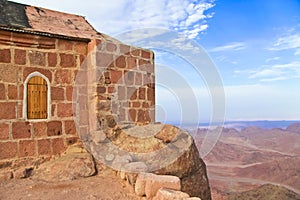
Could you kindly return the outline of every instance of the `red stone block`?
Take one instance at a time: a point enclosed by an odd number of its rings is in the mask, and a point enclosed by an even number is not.
[[[73,42],[68,40],[64,40],[60,39],[57,44],[58,44],[58,48],[59,50],[63,50],[72,51],[73,47]]]
[[[68,101],[72,101],[73,97],[73,87],[71,86],[67,86],[66,89],[66,97]]]
[[[139,88],[138,92],[139,94],[139,99],[144,100],[145,100],[146,96],[146,88]]]
[[[17,100],[18,98],[18,90],[17,86],[13,85],[8,85],[8,98],[10,99]]]
[[[154,71],[154,67],[152,63],[148,60],[139,59],[138,61],[139,69],[139,70],[144,71],[149,73],[153,73]]]
[[[59,103],[57,107],[57,113],[58,117],[72,117],[73,115],[73,107],[72,103]]]
[[[38,155],[51,155],[51,143],[50,139],[44,139],[36,141],[38,142]]]
[[[34,140],[23,140],[19,142],[19,157],[24,157],[35,156],[35,144]]]
[[[129,85],[133,85],[134,84],[135,76],[135,72],[131,71],[127,71],[124,75],[125,84],[128,86]]]
[[[108,88],[108,93],[110,93],[110,94],[115,92],[115,87],[111,86],[109,87]]]
[[[48,66],[51,67],[56,67],[57,65],[57,54],[55,53],[48,53]]]
[[[36,41],[38,44],[38,48],[47,49],[55,49],[56,43],[56,38],[50,37],[43,37],[41,36],[37,38]]]
[[[5,159],[9,159],[13,158],[17,156],[17,152],[18,148],[17,142],[0,142],[0,160]]]
[[[134,122],[136,122],[136,110],[134,109],[130,109],[129,112],[129,117],[130,117],[129,121]]]
[[[130,100],[128,99],[132,100],[136,100],[137,98],[138,89],[134,87],[128,87],[127,90],[127,99]]]
[[[141,53],[140,49],[132,48],[131,49],[131,55],[139,57],[140,55],[140,51]]]
[[[57,106],[56,104],[52,104],[51,109],[51,116],[54,117],[57,109],[56,110]]]
[[[40,68],[32,67],[28,67],[24,68],[23,76],[23,80],[25,80],[29,74],[30,74],[36,71],[39,72],[48,78],[51,83],[52,81],[52,74],[50,70]]]
[[[97,52],[96,55],[96,66],[108,68],[109,66],[113,65],[114,59],[112,54],[105,53],[101,52]]]
[[[122,71],[117,70],[113,70],[110,72],[111,78],[110,76],[110,81],[113,83],[121,83],[119,84],[123,83],[122,78],[123,74]]]
[[[6,94],[5,89],[5,85],[2,83],[0,83],[0,99],[2,100],[6,99],[6,95],[5,92]]]
[[[10,63],[11,61],[11,54],[10,49],[0,49],[0,63]]]
[[[141,53],[142,53],[142,57],[146,59],[150,59],[151,57],[151,52],[150,51],[142,50]]]
[[[15,65],[16,64],[21,65],[25,65],[26,63],[26,52],[25,50],[15,49],[14,58]]]
[[[19,99],[22,100],[23,100],[24,86],[22,83],[19,87]]]
[[[127,60],[127,65],[128,69],[138,68],[137,67],[137,59],[133,57],[128,57]]]
[[[145,111],[143,110],[138,110],[138,114],[137,119],[138,117],[137,121],[142,123],[145,122]]]
[[[126,68],[126,57],[122,55],[120,56],[115,60],[116,66],[118,68]]]
[[[18,119],[23,118],[23,102],[21,102],[17,104],[17,117]]]
[[[135,85],[137,86],[141,86],[143,82],[143,77],[142,73],[138,72],[136,72],[135,75]]]
[[[44,52],[33,51],[29,51],[28,55],[29,57],[30,65],[33,66],[37,66],[35,65],[41,66],[45,66],[46,61],[46,57]]]
[[[129,55],[130,53],[130,46],[123,44],[121,44],[119,45],[120,49],[120,53],[125,55]]]
[[[59,87],[51,87],[51,99],[54,100],[63,100],[65,99],[64,92],[65,94],[64,89],[65,88]]]
[[[129,55],[130,51],[130,46],[122,44],[120,44],[119,48],[120,46],[120,53],[122,54]]]
[[[38,137],[38,138],[47,136],[47,122],[34,122],[33,125],[33,131],[34,137]]]
[[[152,102],[156,101],[155,100],[155,90],[152,88],[147,88],[147,100],[151,101]]]
[[[87,53],[87,44],[83,42],[76,42],[74,45],[74,49],[76,53],[83,55],[86,55]]]
[[[61,70],[56,70],[55,75],[55,82],[58,84],[71,84],[72,79],[71,75],[71,71],[70,70],[66,70],[60,69]]]
[[[110,52],[114,52],[118,49],[117,48],[116,44],[110,43],[106,43],[106,50]]]
[[[143,77],[143,85],[145,85],[148,84],[146,85],[153,83],[152,77],[150,73],[146,73],[148,74],[144,74]]]
[[[133,102],[132,101],[131,106],[135,108],[140,108],[141,104],[140,102]]]
[[[8,124],[0,123],[0,140],[5,140],[9,139],[9,126]]]
[[[143,108],[149,108],[150,107],[149,103],[145,102],[143,102],[142,105]]]
[[[126,119],[126,115],[129,115],[127,114],[126,114],[126,110],[122,108],[121,108],[119,112],[118,118],[117,119],[118,121],[116,122],[121,123],[123,121],[128,121]]]
[[[27,34],[14,32],[12,34],[11,42],[12,41],[19,46],[25,47],[29,47],[35,44],[38,44],[37,40],[36,42],[36,37],[39,37],[31,34]]]
[[[47,135],[50,136],[57,136],[62,135],[62,122],[60,121],[51,121],[47,123]]]
[[[105,94],[106,92],[106,87],[101,86],[97,86],[97,93],[100,94]]]
[[[31,127],[29,123],[27,122],[14,122],[12,125],[12,133],[13,139],[28,138],[32,137],[31,136]]]
[[[10,41],[11,37],[11,32],[9,31],[0,30],[0,40],[6,41]]]
[[[75,69],[76,65],[76,57],[72,54],[66,54],[62,53],[61,55],[60,53],[60,63],[61,67],[74,67]]]
[[[16,103],[14,102],[0,102],[0,119],[15,119],[16,117]]]
[[[125,100],[126,98],[126,91],[124,86],[119,86],[118,89],[118,94],[117,92],[118,96],[118,100]]]
[[[55,155],[63,153],[66,149],[66,146],[65,146],[62,138],[54,138],[56,139],[52,139],[52,144],[53,154]]]
[[[64,122],[65,133],[69,135],[76,135],[77,131],[76,133],[76,128],[75,124],[73,120],[69,120]]]

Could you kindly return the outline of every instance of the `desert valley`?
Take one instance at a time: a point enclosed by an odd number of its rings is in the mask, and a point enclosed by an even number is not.
[[[233,128],[224,128],[218,141],[210,153],[204,159],[207,165],[209,179],[213,195],[213,199],[247,199],[247,194],[249,197],[254,194],[255,199],[272,199],[269,197],[261,197],[259,193],[268,194],[267,190],[277,199],[299,199],[300,187],[300,124],[296,123],[289,126],[285,129],[278,128],[274,129],[264,129],[256,127],[248,127],[238,131]],[[199,148],[208,129],[199,129],[195,139]],[[252,192],[245,193],[249,190],[253,190]]]

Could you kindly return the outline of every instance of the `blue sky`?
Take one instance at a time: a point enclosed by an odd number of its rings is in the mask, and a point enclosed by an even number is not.
[[[83,1],[79,0],[51,0],[46,1],[34,0],[18,0],[18,2],[86,16],[87,20],[99,31],[117,37],[128,31],[145,28],[164,29],[174,31],[186,37],[185,43],[180,42],[180,37],[176,41],[177,46],[185,52],[192,51],[189,45],[195,42],[204,49],[216,68],[222,81],[225,96],[224,103],[225,108],[224,119],[229,120],[281,120],[300,119],[300,0],[205,0],[201,1],[189,0],[146,0],[142,1],[134,0],[110,0],[109,2],[102,0]],[[156,49],[157,75],[157,121],[180,121],[183,117],[190,121],[208,121],[213,117],[214,97],[205,76],[195,72],[188,59],[185,59],[171,51],[169,45],[163,44],[160,51]],[[189,88],[184,88],[179,84],[171,84],[177,81],[168,76],[171,70],[178,74],[186,81]],[[192,89],[192,96],[184,95],[188,89]],[[163,66],[170,70],[164,73],[159,66]],[[192,113],[188,116],[182,116],[184,112]],[[183,101],[179,96],[186,96]],[[169,79],[169,84],[163,81]],[[164,82],[164,87],[158,84]],[[194,110],[198,112],[190,112]]]

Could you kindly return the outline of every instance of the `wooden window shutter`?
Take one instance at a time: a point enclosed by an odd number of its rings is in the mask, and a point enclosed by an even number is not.
[[[27,89],[27,118],[30,119],[46,119],[47,117],[47,83],[42,77],[36,76],[31,78],[28,82]]]

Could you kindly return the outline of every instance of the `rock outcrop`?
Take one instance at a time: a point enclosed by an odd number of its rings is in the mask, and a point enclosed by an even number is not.
[[[170,125],[156,124],[151,124],[143,126],[130,126],[132,125],[120,126],[116,125],[112,120],[106,120],[105,125],[101,130],[91,134],[83,140],[86,147],[97,160],[111,167],[115,170],[134,187],[138,174],[144,172],[153,173],[159,175],[170,175],[178,177],[181,183],[181,190],[192,196],[199,197],[203,200],[210,200],[211,196],[209,184],[206,171],[206,166],[200,156],[192,137],[186,131]]]

